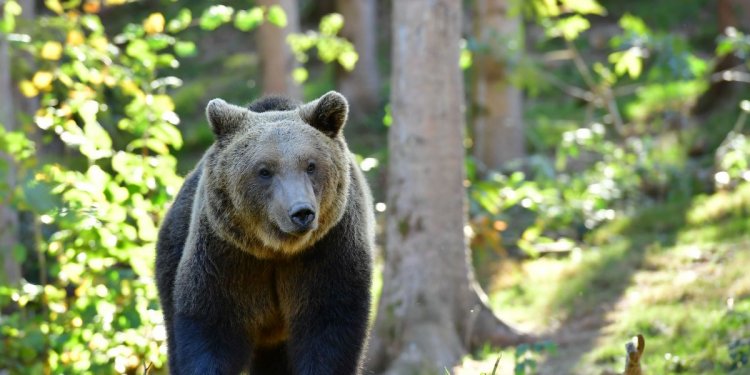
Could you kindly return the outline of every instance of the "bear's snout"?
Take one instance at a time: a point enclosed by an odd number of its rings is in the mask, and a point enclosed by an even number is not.
[[[313,208],[310,204],[304,203],[296,203],[289,211],[289,215],[292,222],[296,227],[298,231],[303,232],[312,229],[313,224],[316,216],[315,212]]]

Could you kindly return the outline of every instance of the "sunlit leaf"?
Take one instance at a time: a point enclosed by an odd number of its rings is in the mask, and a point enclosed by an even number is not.
[[[83,6],[84,12],[89,13],[97,13],[99,12],[101,8],[101,4],[99,0],[88,0],[90,1],[85,1]]]
[[[596,0],[562,0],[562,3],[566,10],[571,11],[582,14],[589,14],[602,15],[606,14],[605,8],[600,5]]]
[[[196,54],[196,44],[191,41],[179,41],[175,43],[174,48],[175,53],[179,56],[182,57],[192,56]]]
[[[285,12],[281,6],[277,5],[273,5],[269,7],[267,15],[267,20],[272,24],[281,28],[286,27],[287,23],[287,17]]]
[[[643,55],[640,48],[636,47],[632,47],[627,50],[613,53],[609,57],[609,61],[614,64],[614,70],[617,75],[622,76],[627,73],[632,79],[638,78],[641,73],[643,64],[642,59]]]
[[[19,89],[22,94],[26,97],[30,97],[29,98],[37,96],[39,92],[35,86],[31,81],[27,80],[24,80],[19,83]]]
[[[640,18],[628,13],[622,16],[619,22],[620,26],[626,31],[632,32],[640,35],[649,34],[650,32],[644,21]]]
[[[57,42],[53,41],[49,41],[44,44],[41,50],[40,55],[43,59],[50,60],[59,60],[61,56],[63,49],[61,44]]]
[[[238,11],[235,17],[234,25],[238,29],[242,31],[248,31],[253,29],[260,25],[263,21],[263,9],[260,7],[254,7],[249,10],[242,10]]]
[[[201,16],[199,23],[200,27],[205,30],[213,30],[217,28],[223,24],[229,22],[234,12],[234,9],[230,7],[222,5],[214,5],[207,9]]]
[[[308,70],[303,67],[298,67],[293,70],[292,75],[293,78],[295,82],[300,83],[304,83],[308,78]]]
[[[158,13],[153,13],[148,16],[143,22],[143,27],[147,34],[152,34],[161,33],[164,29],[166,20],[162,14],[157,12]]]
[[[323,17],[320,22],[319,28],[321,33],[324,35],[333,36],[337,34],[340,31],[344,24],[344,19],[342,15],[338,13],[333,13]]]
[[[351,72],[354,68],[359,57],[357,53],[352,50],[348,50],[340,53],[337,60],[344,69]]]
[[[185,29],[189,26],[192,20],[192,14],[190,10],[186,8],[182,8],[179,12],[175,18],[169,21],[167,25],[167,30],[171,33],[176,33]]]
[[[562,37],[566,40],[573,40],[577,38],[580,33],[589,29],[590,27],[590,22],[585,18],[580,15],[577,14],[556,20],[555,25],[551,28],[548,31],[549,36],[556,37]]]
[[[44,2],[47,8],[58,14],[63,14],[64,12],[62,5],[59,0],[45,0]]]
[[[53,73],[46,71],[37,71],[32,78],[32,82],[35,87],[40,90],[47,90],[51,88],[50,87],[54,77]]]
[[[84,42],[84,36],[80,31],[76,30],[70,30],[72,31],[68,32],[66,40],[66,44],[73,46],[77,46],[83,44]]]

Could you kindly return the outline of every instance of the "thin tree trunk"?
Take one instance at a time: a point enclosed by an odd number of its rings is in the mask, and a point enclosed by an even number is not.
[[[352,120],[357,121],[377,110],[379,104],[379,89],[380,85],[377,61],[376,0],[337,0],[337,8],[344,18],[344,26],[340,34],[353,43],[359,56],[355,69],[349,72],[339,68],[339,77],[338,87],[341,93],[346,96],[351,104],[351,112]]]
[[[286,40],[287,36],[292,33],[298,33],[300,29],[298,4],[296,0],[257,0],[258,5],[269,7],[273,5],[280,5],[286,13],[287,23],[286,27],[280,28],[268,22],[264,22],[259,28],[257,34],[258,51],[261,63],[261,82],[264,95],[275,94],[285,95],[297,99],[302,99],[301,87],[293,79],[291,74],[297,63]]]
[[[468,260],[467,246],[464,235],[465,210],[463,133],[464,126],[462,77],[458,66],[460,27],[460,2],[451,0],[436,0],[431,2],[413,1],[395,2],[393,12],[392,107],[394,120],[389,135],[389,160],[388,203],[385,250],[384,283],[369,355],[369,365],[372,370],[389,374],[436,374],[452,366],[476,343],[490,339],[499,344],[508,344],[521,341],[526,338],[498,320],[480,297]]]
[[[510,161],[522,158],[525,154],[525,141],[523,125],[523,100],[521,90],[511,84],[509,80],[509,66],[503,61],[513,57],[508,53],[521,53],[523,43],[520,14],[511,15],[512,0],[476,0],[475,33],[481,43],[487,46],[486,53],[476,55],[476,78],[474,90],[477,112],[474,123],[474,156],[480,164],[480,170],[484,172],[488,170],[499,170]]]
[[[38,216],[32,211],[22,209],[18,211],[19,241],[27,253],[27,259],[33,259],[30,254],[37,254],[40,250],[41,229]],[[19,117],[16,128],[23,130],[36,146],[36,157],[38,162],[43,163],[51,161],[59,161],[62,153],[62,142],[55,136],[51,142],[45,143],[42,136],[43,131],[32,123],[23,123]],[[39,97],[25,97],[18,89],[18,81],[14,81],[13,85],[15,112],[27,114],[26,118],[31,119],[39,108]],[[28,30],[34,22],[37,13],[34,0],[17,0],[23,11],[18,20],[24,22],[20,26],[22,31]],[[34,70],[36,64],[33,57],[27,53],[18,52],[26,62],[27,66]],[[28,262],[22,265],[22,273],[26,273]]]
[[[10,197],[5,195],[0,198],[0,255],[3,261],[3,276],[0,280],[9,284],[16,284],[20,282],[21,276],[20,264],[13,256],[14,249],[19,242],[18,233],[18,214],[10,203]],[[9,43],[4,34],[0,33],[0,99],[0,122],[8,132],[15,129],[15,125],[13,97],[13,83],[11,73],[11,62],[9,50]],[[16,183],[15,175],[16,169],[12,160],[9,156],[0,154],[8,166],[5,172],[5,181],[2,182],[10,192],[14,190]],[[0,7],[4,6],[5,1],[0,0]]]

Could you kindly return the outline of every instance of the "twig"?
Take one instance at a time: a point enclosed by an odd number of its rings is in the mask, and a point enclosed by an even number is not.
[[[640,360],[644,350],[645,346],[645,340],[642,334],[637,334],[637,347],[633,345],[632,340],[626,344],[626,350],[627,354],[626,359],[626,366],[623,375],[642,375],[642,372],[640,364]]]

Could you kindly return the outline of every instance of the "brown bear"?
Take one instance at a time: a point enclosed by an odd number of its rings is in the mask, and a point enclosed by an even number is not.
[[[214,98],[205,109],[216,140],[184,182],[159,231],[156,259],[156,279],[168,334],[169,369],[172,374],[236,374],[249,370],[250,374],[333,374],[350,375],[359,373],[370,316],[373,233],[372,199],[364,178],[347,147],[342,132],[349,111],[346,99],[337,92],[329,92],[316,100],[302,105],[281,97],[264,98],[245,108]]]

